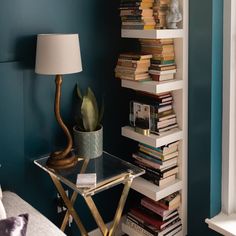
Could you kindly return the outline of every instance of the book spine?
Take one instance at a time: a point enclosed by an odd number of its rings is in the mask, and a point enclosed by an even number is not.
[[[137,155],[138,155],[149,160],[154,162],[160,165],[163,165],[163,161],[159,159],[152,156],[153,155],[147,154],[145,153],[140,150],[141,151],[138,151]]]
[[[125,62],[119,61],[118,60],[117,65],[125,67],[137,68],[137,63],[133,63],[132,61],[127,61]]]
[[[127,218],[126,223],[127,225],[139,232],[146,236],[153,236],[155,235],[150,232],[145,228],[141,225],[140,225],[138,221],[134,221],[133,219]]]
[[[135,2],[133,3],[122,3],[120,4],[120,8],[125,7],[138,7],[142,8],[143,7],[148,7],[146,8],[152,7],[152,4],[150,3],[146,3],[148,4],[140,2]]]
[[[154,178],[154,177],[147,173],[146,172],[143,176],[143,178],[149,181],[158,186],[159,186],[159,180]]]
[[[160,236],[165,236],[170,235],[168,234],[177,228],[181,226],[182,226],[180,218],[178,218],[169,225],[163,229],[162,230],[159,235]]]
[[[151,181],[155,184],[159,186],[160,182],[160,180],[161,180],[163,179],[159,176],[155,174],[148,171],[146,171],[146,172],[143,176],[144,178]]]
[[[150,217],[150,216],[145,214],[145,212],[143,215],[143,212],[141,212],[131,209],[131,213],[138,218],[142,220],[144,224],[151,225],[149,226],[154,227],[159,230],[160,230],[160,228],[162,224],[162,222],[158,220],[154,219],[156,218]]]
[[[156,60],[152,59],[151,62],[155,64],[159,64],[166,65],[175,63],[175,60],[166,60],[168,61],[162,60]]]
[[[146,159],[139,156],[135,154],[133,154],[132,157],[141,162],[149,166],[152,166],[156,169],[160,169],[161,165],[158,164]]]
[[[147,2],[154,3],[154,0],[121,0],[120,3],[124,3],[137,2]]]
[[[148,167],[136,162],[137,165],[142,168],[147,172],[155,174],[157,177],[158,178],[162,178],[163,177],[163,173],[161,172],[156,171]]]
[[[154,207],[153,203],[150,203],[146,201],[143,199],[141,201],[141,205],[147,208],[157,214],[161,216],[162,218],[164,215],[164,209],[159,208],[161,207],[155,206]]]
[[[138,31],[138,29],[142,30],[146,29],[144,30],[150,29],[154,29],[154,25],[143,25],[145,26],[139,25],[122,25],[122,29],[137,29]]]

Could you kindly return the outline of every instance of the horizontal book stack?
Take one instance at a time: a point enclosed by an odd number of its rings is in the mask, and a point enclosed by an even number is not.
[[[129,227],[142,234],[148,236],[171,236],[175,235],[182,230],[182,225],[178,210],[181,202],[180,196],[179,192],[176,192],[156,202],[146,197],[142,198],[140,203],[138,206],[131,208],[127,215],[125,224]]]
[[[152,54],[151,65],[150,70],[149,68],[149,73],[152,79],[156,81],[163,81],[170,80],[175,78],[176,68],[175,57],[174,44],[174,40],[172,39],[140,39],[141,49],[142,53],[145,53]]]
[[[167,19],[166,21],[167,14],[169,10],[170,0],[155,0],[153,6],[153,12],[154,18],[156,22],[156,29],[166,29],[167,27]]]
[[[150,97],[153,99],[154,103],[154,114],[150,116],[153,124],[154,124],[151,130],[153,130],[153,133],[160,135],[167,131],[169,131],[173,129],[178,127],[177,120],[175,112],[173,108],[173,97],[171,92],[165,92],[167,93],[163,93],[156,95],[148,94],[150,95],[146,98]]]
[[[179,141],[163,146],[158,148],[152,147],[148,145],[140,143],[139,146],[138,151],[131,156],[134,158],[134,163],[145,170],[145,174],[142,177],[152,182],[160,187],[164,186],[173,182],[176,178],[176,176],[179,170],[178,165],[178,156],[179,154],[178,149]]]
[[[155,21],[153,15],[153,4],[154,0],[121,0],[120,5],[120,13],[122,24],[122,29],[142,29],[140,30],[147,29],[155,29],[156,22]]]
[[[150,65],[150,60],[153,56],[151,54],[147,54],[123,53],[124,54],[120,54],[118,60],[117,65],[115,69],[115,77],[122,79],[131,80],[150,80],[150,77],[148,72]]]

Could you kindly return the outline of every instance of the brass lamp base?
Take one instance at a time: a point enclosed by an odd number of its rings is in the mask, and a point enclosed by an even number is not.
[[[60,151],[52,153],[47,161],[47,166],[50,168],[57,169],[61,169],[70,168],[76,165],[78,161],[78,158],[71,152],[68,153],[64,158],[60,159],[58,159],[58,157],[61,152]]]
[[[57,169],[64,169],[69,168],[75,166],[78,160],[75,156],[71,151],[72,147],[72,138],[70,133],[63,121],[60,114],[60,102],[61,92],[62,76],[60,75],[56,75],[55,81],[56,87],[55,99],[54,108],[55,115],[58,122],[58,123],[64,132],[67,138],[67,145],[65,149],[61,151],[53,152],[50,156],[47,162],[47,166],[50,168]]]

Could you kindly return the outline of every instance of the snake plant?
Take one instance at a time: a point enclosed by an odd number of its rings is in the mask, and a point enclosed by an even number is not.
[[[104,104],[102,103],[100,110],[99,110],[96,98],[91,88],[88,88],[86,94],[83,96],[81,92],[78,83],[77,86],[77,93],[78,97],[81,101],[80,112],[81,116],[77,121],[77,127],[81,130],[88,132],[94,131],[98,129],[99,129],[104,112]]]

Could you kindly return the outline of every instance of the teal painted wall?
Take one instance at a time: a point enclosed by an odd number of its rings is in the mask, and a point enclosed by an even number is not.
[[[190,0],[189,14],[190,18],[189,23],[189,157],[188,161],[189,165],[188,172],[188,235],[194,236],[201,235],[219,235],[208,229],[205,219],[213,216],[220,212],[221,206],[221,133],[222,89],[222,35],[223,25],[222,21],[223,15],[223,0],[205,1],[202,0],[198,1]]]
[[[221,174],[222,162],[221,158],[222,148],[222,94],[223,83],[222,81],[223,49],[223,0],[218,0],[213,2],[213,13],[212,26],[213,30],[212,39],[212,56],[213,60],[212,67],[212,97],[211,118],[212,122],[211,127],[211,145],[212,149],[211,154],[211,192],[210,190],[211,195],[210,200],[211,198],[210,215],[212,217],[219,213],[221,209]]]
[[[2,0],[0,10],[0,116],[1,131],[0,136],[0,145],[1,149],[0,160],[1,165],[0,172],[0,182],[4,189],[15,191],[52,220],[58,224],[60,217],[55,215],[56,207],[54,200],[57,193],[48,176],[33,164],[33,159],[58,148],[64,144],[64,137],[54,118],[53,106],[55,86],[53,77],[35,75],[34,69],[36,38],[37,33],[79,33],[83,68],[83,73],[65,76],[62,91],[61,109],[63,118],[71,129],[74,123],[74,107],[76,107],[76,100],[74,90],[77,81],[83,89],[90,85],[99,98],[105,97],[104,134],[104,149],[118,155],[124,154],[129,143],[122,139],[120,133],[120,128],[128,118],[128,107],[124,108],[127,93],[121,90],[120,81],[114,79],[114,68],[117,58],[118,52],[121,51],[120,25],[118,8],[119,0],[112,1],[106,0],[97,1],[91,0],[84,1],[80,0],[43,0],[37,1],[33,0]],[[110,221],[114,213],[121,189],[119,188],[100,194],[95,198],[99,208],[103,210],[105,221]],[[92,219],[83,199],[79,198],[76,207],[80,209],[80,216],[88,229],[95,228],[95,223]]]

